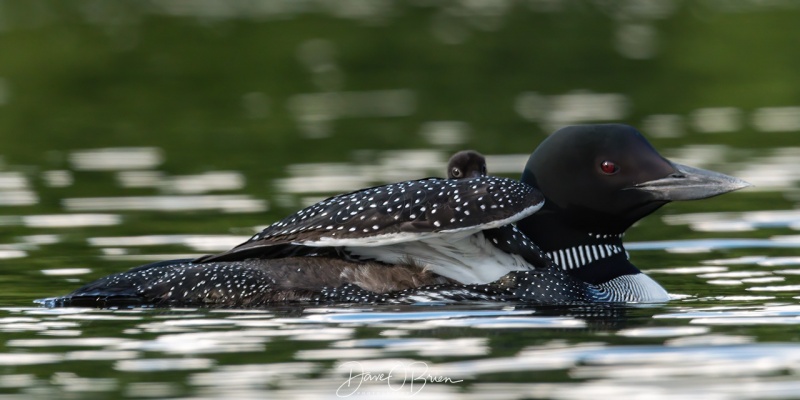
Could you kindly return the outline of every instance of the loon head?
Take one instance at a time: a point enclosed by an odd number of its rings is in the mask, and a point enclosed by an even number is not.
[[[570,126],[560,129],[543,141],[531,155],[522,175],[521,181],[539,189],[545,195],[545,204],[542,210],[518,223],[519,227],[560,265],[574,275],[590,283],[601,283],[625,274],[634,274],[639,272],[627,259],[622,243],[622,234],[634,223],[671,201],[703,199],[750,186],[747,182],[724,174],[678,164],[663,157],[654,149],[641,133],[631,126],[620,124]]]
[[[483,155],[476,151],[470,150],[466,150],[458,152],[451,157],[448,163],[447,170],[448,179],[464,179],[475,178],[487,175],[486,161]]]

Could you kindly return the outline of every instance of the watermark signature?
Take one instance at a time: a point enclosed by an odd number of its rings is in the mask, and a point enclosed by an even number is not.
[[[464,380],[456,380],[446,376],[438,375],[432,375],[426,362],[422,361],[404,362],[399,361],[392,365],[388,371],[378,373],[366,371],[360,361],[350,361],[342,364],[338,367],[347,372],[347,379],[337,388],[336,395],[342,398],[351,396],[355,394],[374,394],[374,388],[370,387],[371,392],[365,392],[361,390],[363,384],[384,383],[390,391],[398,392],[403,391],[412,396],[418,393],[429,383],[449,383],[453,384],[462,382]]]

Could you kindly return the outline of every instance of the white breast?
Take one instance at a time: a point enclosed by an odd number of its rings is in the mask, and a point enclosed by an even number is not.
[[[487,240],[482,232],[461,235],[444,235],[413,241],[384,245],[377,247],[345,246],[347,251],[358,257],[372,259],[391,264],[407,263],[412,261],[435,273],[465,284],[484,284],[493,282],[512,271],[530,270],[534,268],[519,255],[506,253],[500,250]]]

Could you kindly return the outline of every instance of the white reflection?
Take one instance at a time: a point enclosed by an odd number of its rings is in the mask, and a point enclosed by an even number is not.
[[[214,191],[228,191],[241,189],[245,186],[246,180],[240,172],[232,171],[212,171],[200,174],[165,177],[158,171],[120,171],[117,176],[122,187],[129,188],[156,187],[165,192],[170,192],[186,194],[196,194]]]
[[[153,358],[149,359],[122,360],[115,363],[114,369],[118,371],[129,372],[149,372],[168,371],[191,370],[206,369],[210,368],[215,364],[214,360],[203,358]]]
[[[74,182],[74,178],[71,172],[67,170],[52,170],[43,172],[42,177],[44,180],[46,185],[50,187],[66,187],[72,185]]]
[[[766,276],[764,277],[750,278],[746,278],[742,279],[742,282],[747,283],[759,283],[780,282],[785,281],[785,277],[773,276]]]
[[[667,268],[663,268],[644,271],[648,274],[656,273],[671,274],[687,274],[710,273],[726,271],[728,269],[725,267],[711,266],[699,266],[695,267],[685,267]]]
[[[163,157],[160,149],[151,147],[122,147],[120,148],[107,148],[92,150],[85,150],[72,152],[69,156],[69,160],[75,170],[119,170],[142,169],[149,169],[159,166],[163,161]]]
[[[85,360],[98,361],[132,359],[139,357],[141,353],[134,351],[120,351],[106,349],[102,350],[88,350],[70,351],[65,354],[65,360],[76,360],[87,361]]]
[[[121,344],[129,341],[129,339],[106,337],[86,337],[84,338],[67,338],[45,339],[13,339],[6,342],[6,346],[11,347],[62,347],[102,347]]]
[[[255,199],[247,195],[184,195],[182,196],[148,196],[116,197],[72,198],[63,199],[62,204],[68,211],[118,211],[143,210],[166,211],[212,210],[230,213],[253,213],[267,211],[268,203],[264,200]]]
[[[292,378],[304,376],[317,372],[321,369],[320,364],[307,362],[289,362],[285,363],[253,364],[247,365],[227,365],[221,366],[212,371],[193,374],[189,379],[190,384],[197,386],[206,386],[228,388],[239,390],[248,387],[261,388],[266,384],[284,382]]]
[[[103,226],[111,226],[120,224],[122,220],[121,216],[114,214],[55,214],[51,215],[26,215],[22,217],[22,225],[35,228],[59,228],[80,227]]]
[[[800,291],[800,285],[783,285],[779,286],[774,286],[752,287],[745,289],[751,291],[756,291],[761,292],[765,291],[770,292],[795,292]],[[796,322],[800,324],[800,319],[797,319]]]
[[[53,363],[60,362],[64,357],[60,354],[36,353],[0,353],[0,366],[32,365]]]
[[[643,250],[664,250],[671,253],[703,253],[723,249],[756,248],[796,248],[800,247],[800,243],[789,242],[780,240],[766,239],[697,239],[695,240],[676,240],[626,243],[625,248],[630,251]]]
[[[24,189],[17,190],[9,189],[0,189],[0,206],[24,206],[37,204],[39,202],[39,198],[37,194],[30,190]]]
[[[453,349],[458,347],[460,356],[481,356],[488,355],[490,351],[487,338],[467,338],[447,339],[425,338],[407,338],[402,340],[392,339],[362,339],[342,341],[334,343],[332,347],[337,348],[380,348],[387,352],[403,352],[412,351],[419,355],[431,357],[452,355]]]
[[[61,236],[53,234],[41,234],[37,235],[28,235],[19,237],[24,243],[32,245],[46,245],[59,243],[61,240]]]
[[[730,286],[736,286],[741,285],[744,283],[740,280],[730,279],[711,279],[713,280],[708,280],[707,283],[711,285]]]
[[[163,398],[177,398],[180,392],[177,382],[161,382],[149,381],[138,382],[131,382],[126,385],[124,395],[130,398]]]
[[[86,268],[63,268],[59,269],[47,269],[41,270],[41,273],[48,276],[66,276],[81,275],[90,273],[92,269]]]
[[[361,165],[356,165],[344,163],[310,163],[288,165],[287,170],[290,177],[273,180],[277,192],[294,194],[301,193],[342,193],[361,189],[375,184],[402,181],[421,178],[429,175],[441,176],[445,174],[446,159],[442,151],[417,149],[380,152],[377,163]],[[310,198],[306,202],[322,199]],[[288,205],[289,201],[281,200]]]
[[[117,387],[117,381],[113,378],[84,378],[70,372],[55,372],[49,381],[53,384],[59,386],[59,390],[63,392],[98,392],[109,391]]]
[[[362,324],[368,324],[384,322],[403,321],[417,321],[421,320],[440,321],[444,321],[448,319],[459,319],[469,317],[493,317],[523,315],[529,315],[535,312],[531,310],[486,311],[480,310],[453,310],[451,311],[404,312],[400,313],[388,312],[339,313],[331,314],[313,314],[305,316],[305,320],[317,322],[328,322]]]
[[[401,117],[413,114],[416,107],[416,95],[412,90],[407,89],[353,92],[330,92],[299,94],[291,96],[288,101],[288,108],[298,122],[306,136],[316,138],[327,136],[331,133],[329,123],[336,119],[355,117]]]
[[[262,336],[254,335],[248,331],[218,331],[177,333],[162,335],[153,340],[135,341],[129,341],[121,343],[114,348],[121,350],[156,351],[168,354],[194,354],[227,353],[260,352],[264,350],[264,344],[269,338]]]
[[[528,120],[540,122],[547,130],[552,131],[562,126],[578,123],[606,121],[617,121],[627,117],[629,100],[625,95],[613,93],[593,93],[586,91],[575,91],[567,94],[548,96],[533,92],[522,92],[515,101],[515,109],[519,115]]]
[[[771,228],[800,226],[800,210],[776,210],[770,211],[727,212],[709,213],[698,213],[663,216],[664,222],[669,225],[689,225],[692,230],[707,232],[726,232],[747,231],[764,228]],[[776,236],[773,241],[790,243],[793,239],[788,236]]]
[[[425,176],[427,171],[433,170],[439,172],[435,175],[441,176],[445,173],[446,165],[446,161],[441,152],[432,150],[396,150],[381,153],[380,162],[380,168],[372,172],[384,182],[394,182],[421,178]]]
[[[655,327],[639,328],[623,329],[617,332],[617,336],[630,337],[666,337],[685,336],[705,334],[709,332],[710,328],[706,327],[692,326],[683,326],[679,327]]]
[[[379,358],[385,355],[385,353],[378,349],[353,348],[351,349],[325,349],[301,350],[294,354],[294,358],[298,360],[326,360],[359,359],[370,359]]]
[[[466,141],[471,130],[470,126],[467,122],[461,121],[432,121],[422,124],[420,131],[420,135],[427,140],[430,144],[443,146],[450,145],[460,145]]]
[[[160,171],[152,170],[133,170],[127,171],[120,171],[116,177],[121,187],[126,188],[150,188],[159,187],[164,178],[164,174]]]
[[[703,133],[716,133],[737,131],[741,129],[741,110],[731,107],[719,107],[717,108],[702,108],[694,111],[691,116],[691,123],[695,131]]]
[[[684,146],[676,149],[665,149],[664,154],[672,161],[697,167],[706,167],[710,168],[716,165],[725,163],[733,151],[730,147],[723,145],[695,145]]]
[[[198,251],[222,251],[227,250],[245,241],[249,237],[230,235],[145,235],[142,236],[100,237],[93,237],[86,239],[91,246],[104,247],[154,246],[167,245],[184,245]]]
[[[27,252],[18,249],[8,248],[4,248],[0,247],[0,259],[5,259],[22,258],[27,257]]]
[[[779,132],[800,131],[800,107],[796,106],[790,107],[770,107],[760,108],[755,111],[752,117],[755,128],[761,131],[768,132]]]
[[[732,271],[728,272],[723,272],[707,273],[698,275],[698,277],[707,279],[714,278],[738,278],[761,277],[771,275],[770,272],[764,271]]]
[[[339,193],[353,191],[369,186],[369,178],[361,176],[345,175],[335,175],[329,174],[322,176],[305,176],[276,179],[273,181],[276,191],[283,193]]]
[[[0,172],[0,190],[25,189],[29,187],[29,182],[25,175],[19,172]]]
[[[649,135],[654,137],[667,138],[679,137],[685,135],[684,120],[683,116],[672,114],[655,114],[645,118],[642,123],[642,131]]]

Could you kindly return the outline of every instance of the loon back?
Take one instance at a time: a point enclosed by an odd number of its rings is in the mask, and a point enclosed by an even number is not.
[[[242,260],[249,257],[272,258],[284,256],[287,244],[295,251],[316,254],[319,248],[336,248],[349,259],[378,261],[388,264],[398,264],[410,260],[438,274],[462,283],[489,283],[514,270],[526,270],[542,266],[543,258],[534,244],[515,231],[490,233],[488,238],[483,232],[510,224],[539,210],[543,204],[541,192],[518,181],[495,177],[480,178],[452,180],[431,178],[375,187],[333,197],[306,208],[271,225],[244,243],[225,253],[201,259],[205,262]],[[500,243],[501,236],[507,243]]]

